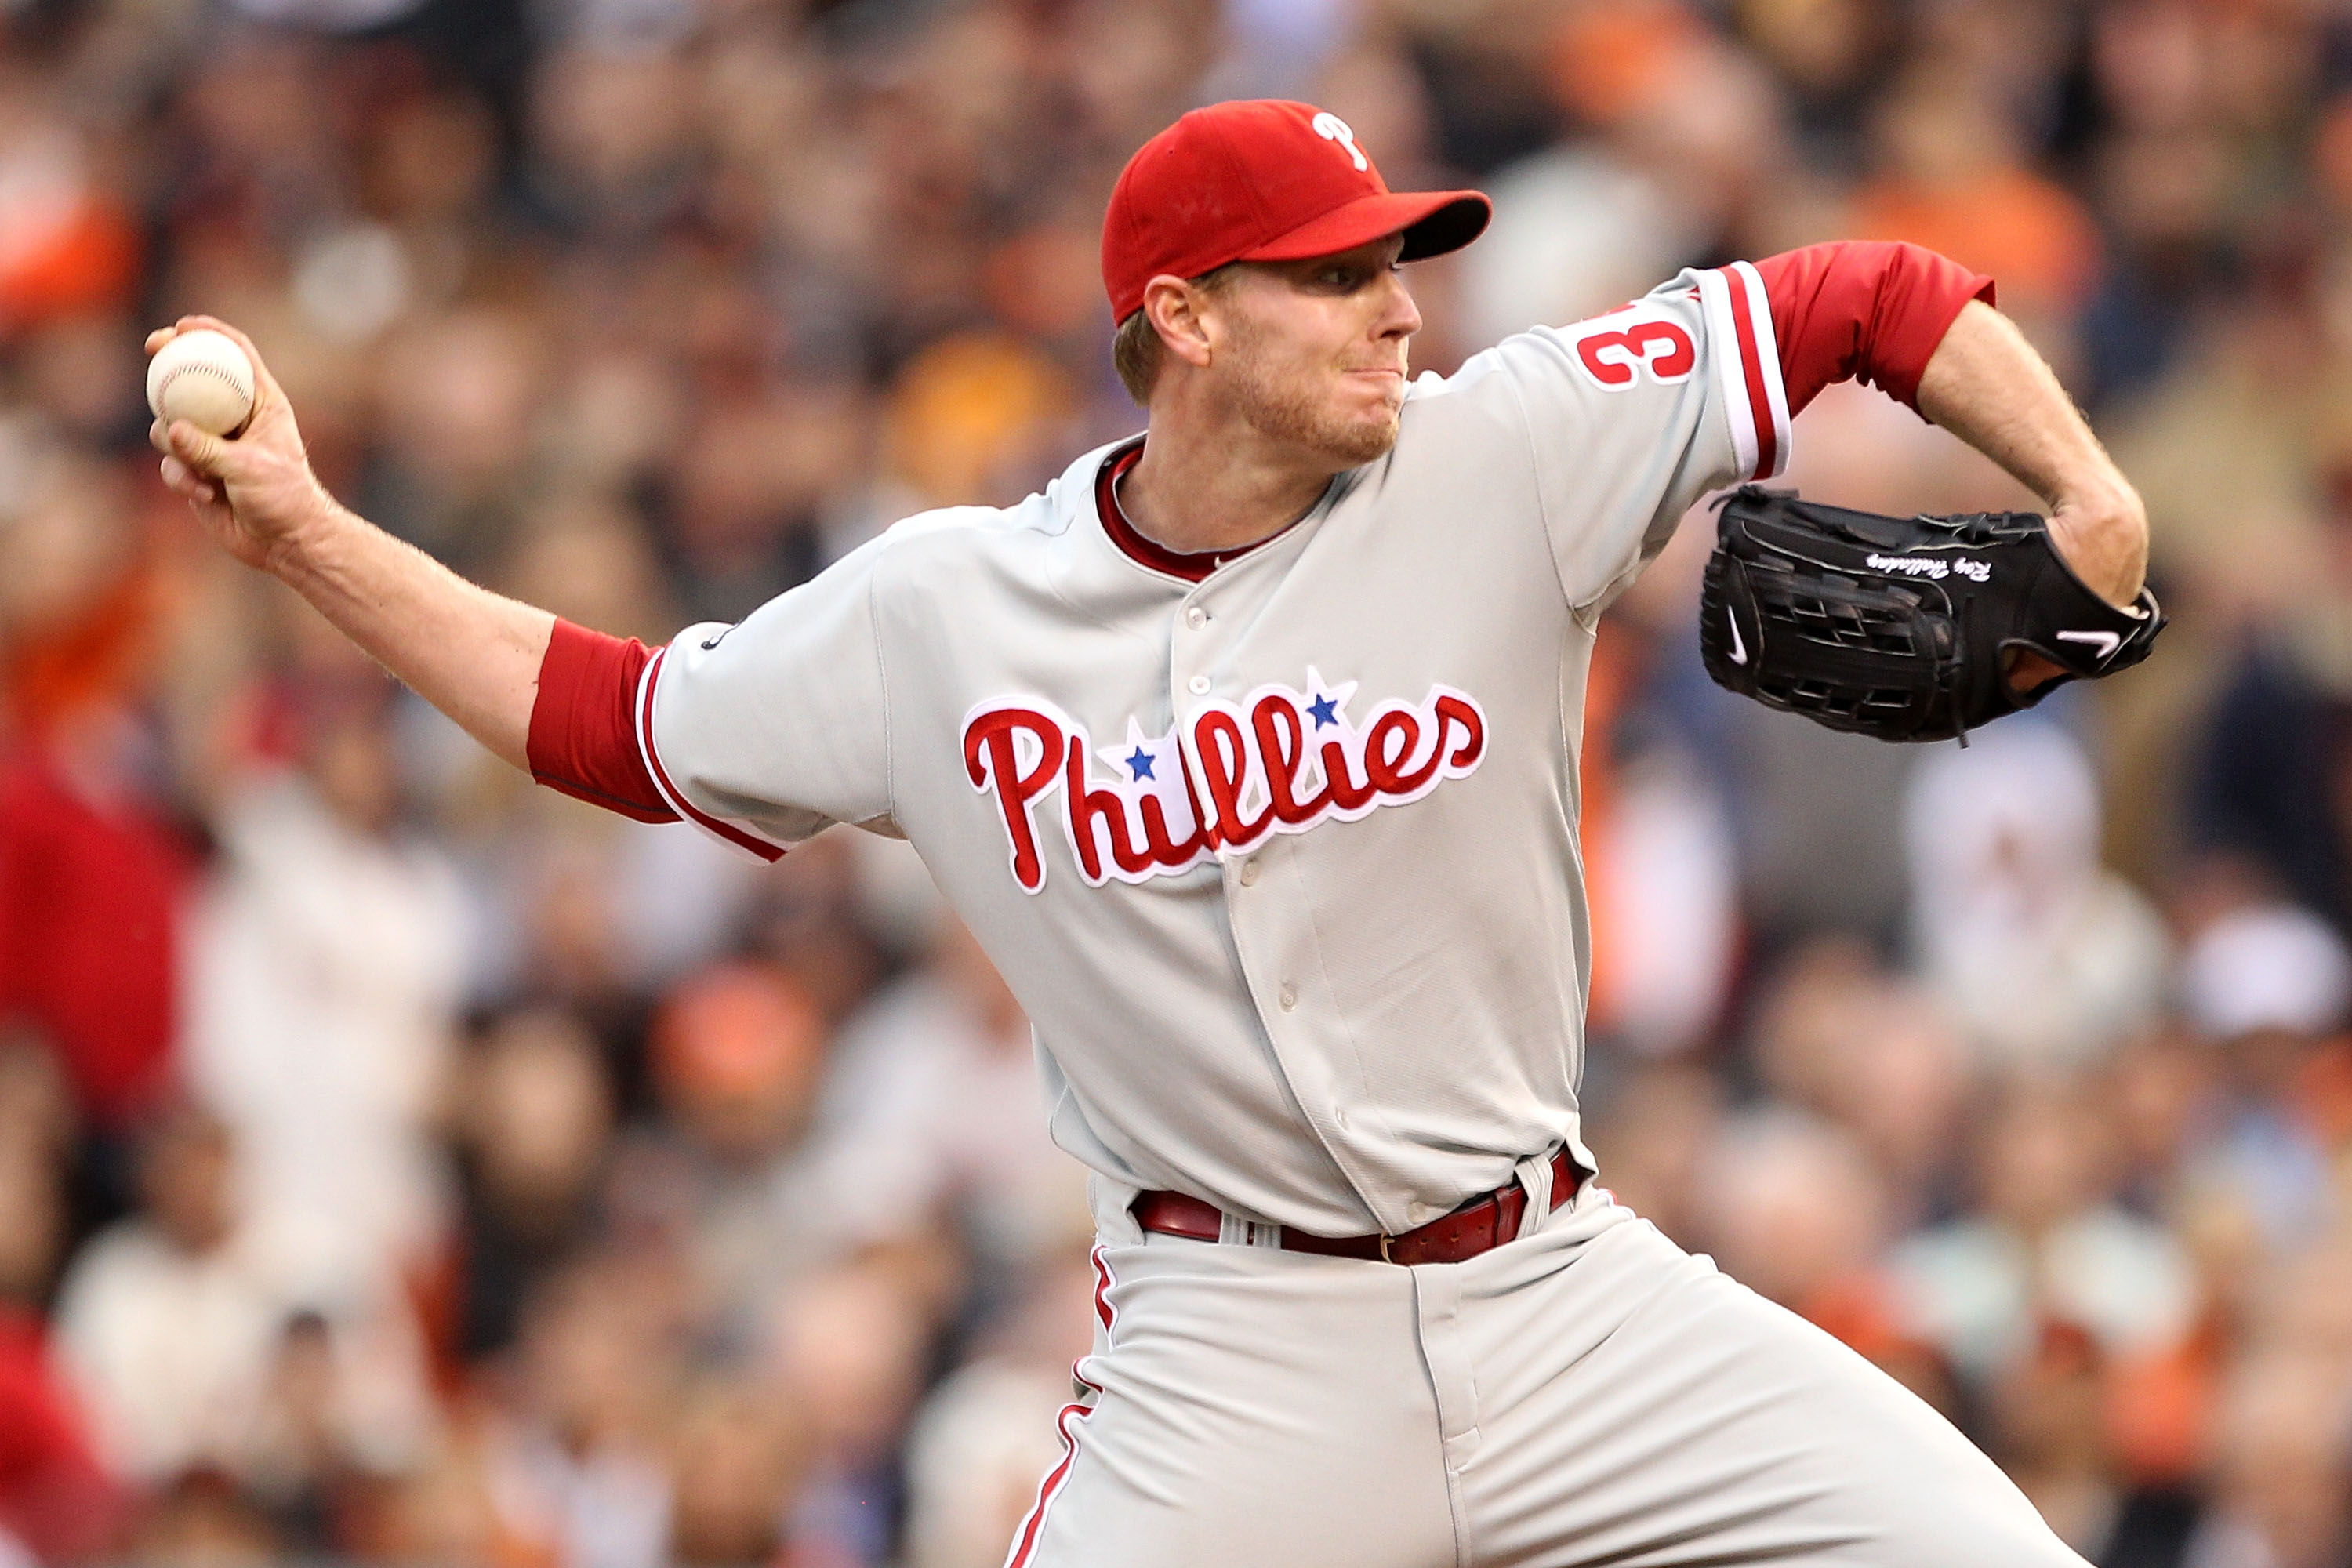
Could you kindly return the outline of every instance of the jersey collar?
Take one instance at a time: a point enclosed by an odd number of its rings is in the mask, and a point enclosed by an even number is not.
[[[1139,437],[1107,454],[1098,468],[1095,489],[1097,516],[1107,535],[1126,556],[1147,568],[1192,583],[1202,582],[1219,567],[1263,547],[1297,525],[1294,522],[1266,539],[1224,551],[1189,552],[1173,552],[1143,535],[1125,515],[1117,492],[1118,480],[1142,458],[1146,437]],[[1320,501],[1305,515],[1311,516],[1322,507]]]

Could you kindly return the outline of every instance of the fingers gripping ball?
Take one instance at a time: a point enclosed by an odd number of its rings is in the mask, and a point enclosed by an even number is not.
[[[257,391],[253,363],[236,342],[216,330],[194,329],[176,335],[153,354],[148,368],[146,392],[151,411],[167,425],[180,419],[208,434],[232,437],[240,432],[252,414]]]

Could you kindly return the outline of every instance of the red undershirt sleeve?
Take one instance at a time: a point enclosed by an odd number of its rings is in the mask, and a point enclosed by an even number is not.
[[[531,773],[538,783],[643,822],[676,821],[646,768],[635,735],[635,710],[640,679],[652,653],[641,642],[610,637],[558,617],[542,663],[526,743]]]
[[[1927,248],[1904,242],[1844,241],[1813,245],[1764,258],[1753,264],[1765,281],[1790,415],[1793,417],[1825,384],[1856,376],[1915,409],[1919,377],[1951,323],[1971,298],[1995,303],[1994,281]]]

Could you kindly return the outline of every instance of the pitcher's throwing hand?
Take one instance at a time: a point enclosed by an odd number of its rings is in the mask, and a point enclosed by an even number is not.
[[[150,426],[150,441],[163,454],[162,475],[166,485],[187,498],[208,531],[236,557],[248,565],[268,569],[270,553],[334,505],[311,472],[291,408],[253,342],[229,323],[196,314],[150,333],[144,346],[150,356],[160,353],[182,333],[207,331],[223,334],[243,351],[251,366],[255,384],[252,410],[236,437],[206,432],[185,417],[167,422],[160,416]]]

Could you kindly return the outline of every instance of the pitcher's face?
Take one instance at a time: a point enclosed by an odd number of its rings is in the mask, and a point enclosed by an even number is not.
[[[1406,381],[1409,341],[1423,322],[1397,266],[1402,237],[1393,235],[1354,249],[1302,260],[1248,264],[1204,306],[1202,317],[1213,334],[1211,369],[1219,395],[1232,401],[1253,429],[1316,452],[1341,468],[1369,462],[1384,454],[1395,442]]]

